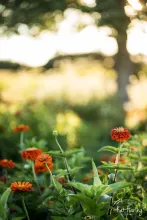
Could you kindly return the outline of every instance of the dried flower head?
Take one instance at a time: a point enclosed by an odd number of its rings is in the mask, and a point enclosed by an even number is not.
[[[11,160],[4,159],[0,160],[0,166],[8,168],[14,168],[15,166],[14,162]]]
[[[55,202],[53,201],[49,201],[48,204],[50,205],[54,205]]]
[[[13,182],[10,187],[12,192],[28,192],[32,191],[32,184],[31,184],[28,182],[22,182],[18,181],[20,182]]]
[[[29,148],[22,151],[21,154],[23,160],[30,160],[35,161],[38,156],[42,153],[41,149],[40,149],[33,147],[31,148]]]
[[[89,176],[85,176],[83,179],[84,182],[87,182],[93,177]]]
[[[125,158],[121,156],[119,159],[119,161],[120,163],[125,164],[126,163],[126,159]],[[110,160],[111,162],[115,163],[116,161],[116,155],[113,155]]]
[[[60,177],[56,178],[56,181],[63,185],[65,185],[67,182],[65,178],[63,177]]]
[[[7,177],[5,176],[1,176],[0,178],[0,182],[4,182],[4,184],[7,180]]]
[[[19,125],[12,130],[15,132],[24,132],[29,130],[31,128],[27,125],[22,124],[20,125]]]
[[[37,161],[36,160],[34,167],[36,173],[43,173],[48,171],[48,170],[44,163]],[[50,170],[54,169],[53,168],[53,164],[51,161],[50,163],[46,163]]]
[[[129,131],[125,128],[121,127],[117,127],[119,128],[115,128],[111,130],[111,136],[112,140],[114,140],[118,142],[123,142],[127,140],[128,140],[131,135]]]
[[[108,162],[110,157],[107,155],[102,155],[99,160],[102,161]]]
[[[139,150],[134,146],[130,146],[130,150],[134,152],[137,152]]]

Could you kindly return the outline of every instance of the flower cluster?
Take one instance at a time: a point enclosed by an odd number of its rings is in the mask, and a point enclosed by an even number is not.
[[[131,135],[129,131],[125,128],[121,127],[117,127],[119,128],[115,128],[111,130],[111,136],[112,140],[114,140],[118,142],[123,142],[127,140],[128,140]]]
[[[28,192],[32,191],[32,184],[31,184],[28,182],[22,182],[18,181],[20,182],[13,182],[10,186],[12,192]]]
[[[36,158],[34,168],[36,173],[40,173],[47,172],[48,170],[46,166],[46,164],[51,171],[53,168],[52,157],[50,155],[43,153],[41,154]]]
[[[19,125],[12,130],[15,132],[25,132],[29,130],[31,128],[27,125],[22,124],[20,125]]]
[[[14,168],[15,166],[14,162],[11,160],[4,159],[0,160],[0,166],[7,168]]]

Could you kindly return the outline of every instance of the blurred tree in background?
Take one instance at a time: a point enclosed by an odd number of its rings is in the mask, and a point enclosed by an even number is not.
[[[64,15],[64,11],[68,8],[75,8],[80,10],[85,13],[91,14],[96,13],[100,16],[95,16],[95,21],[98,26],[108,26],[113,29],[111,35],[116,38],[118,45],[118,51],[115,57],[115,68],[118,74],[118,95],[122,103],[127,100],[126,86],[129,82],[129,76],[135,72],[136,68],[136,64],[131,61],[129,53],[126,48],[127,35],[127,31],[132,19],[137,18],[143,20],[147,20],[147,12],[145,2],[145,0],[139,2],[143,5],[140,9],[135,11],[134,14],[128,14],[125,10],[126,6],[130,5],[134,1],[118,0],[109,0],[105,1],[101,0],[90,1],[94,3],[90,5],[84,3],[87,1],[81,0],[36,0],[38,1],[30,0],[0,0],[0,11],[1,15],[0,18],[1,30],[5,32],[15,32],[19,33],[19,28],[21,24],[27,24],[30,28],[35,27],[40,28],[37,30],[47,29],[56,27],[56,23],[63,19]]]

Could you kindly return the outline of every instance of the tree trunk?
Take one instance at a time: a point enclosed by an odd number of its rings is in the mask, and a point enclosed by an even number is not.
[[[124,35],[118,36],[117,43],[118,41],[118,52],[116,56],[115,63],[115,68],[118,74],[117,78],[118,88],[118,97],[120,101],[122,104],[128,100],[127,87],[127,86],[129,83],[129,79],[130,75],[134,74],[135,68],[136,68],[136,64],[131,61],[129,54],[126,48],[127,35],[126,33],[124,37]]]

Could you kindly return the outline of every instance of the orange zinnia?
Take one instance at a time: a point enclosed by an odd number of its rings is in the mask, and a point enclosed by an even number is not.
[[[21,154],[23,160],[30,160],[35,161],[38,156],[42,153],[41,149],[38,149],[34,147],[30,148],[29,148],[22,151]]]
[[[36,173],[41,173],[49,171],[48,170],[44,163],[38,161],[36,162],[35,163],[34,168]],[[54,169],[53,168],[53,163],[52,162],[50,163],[46,163],[50,170]]]
[[[114,140],[118,142],[123,142],[127,140],[128,140],[131,135],[129,131],[125,128],[121,127],[117,128],[115,128],[111,130],[111,136],[112,140]]]
[[[43,172],[49,171],[48,170],[45,164],[47,164],[47,165],[51,171],[53,168],[52,157],[50,155],[43,153],[42,153],[36,158],[35,163],[35,164],[34,168],[36,173]]]
[[[13,129],[14,132],[24,132],[29,130],[31,128],[27,125],[22,124],[18,126]]]
[[[10,187],[12,192],[28,192],[32,191],[32,184],[31,184],[28,182],[22,182],[18,181],[20,182],[13,182]]]
[[[8,168],[14,168],[15,166],[14,162],[11,160],[4,159],[0,160],[0,166]]]
[[[41,154],[36,158],[36,162],[47,163],[52,163],[52,157],[50,155],[43,153]]]

